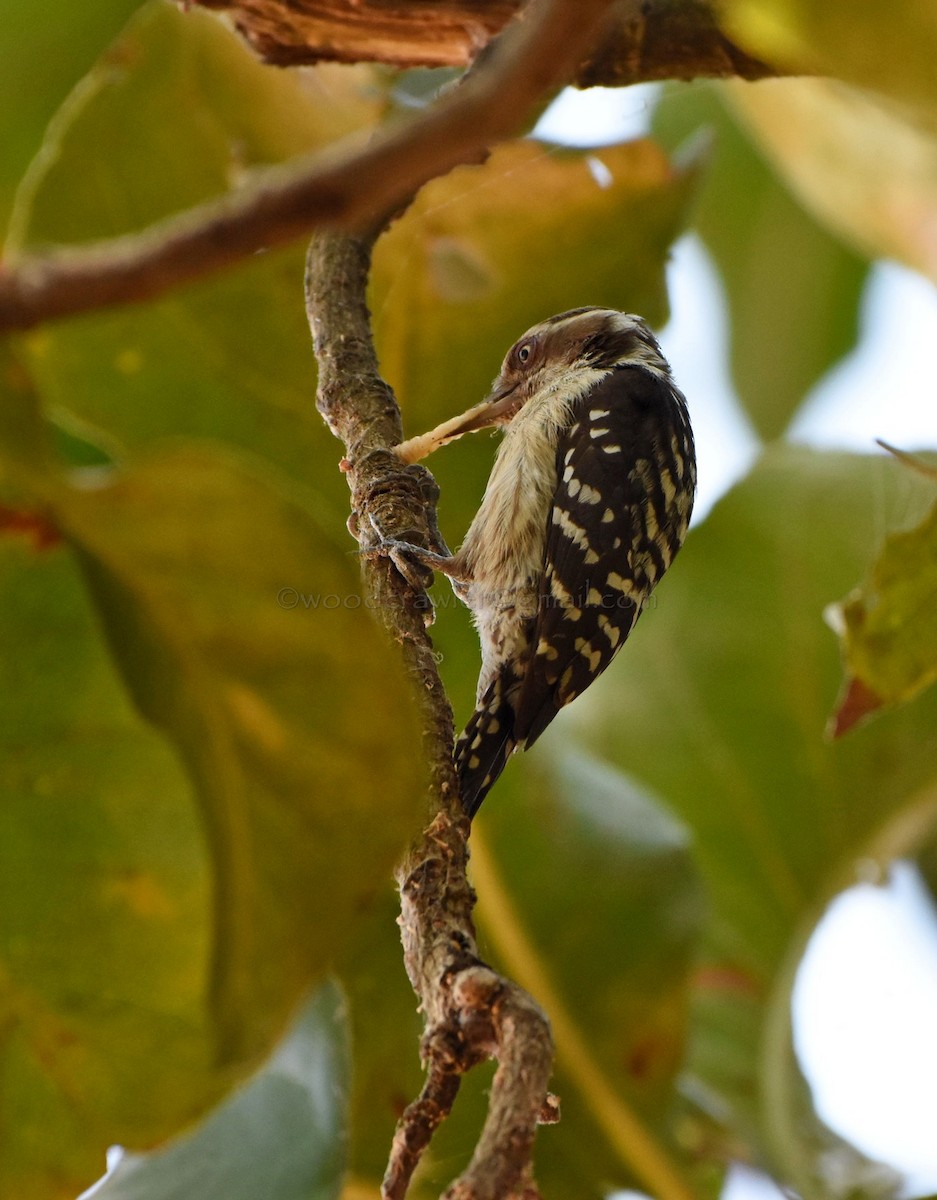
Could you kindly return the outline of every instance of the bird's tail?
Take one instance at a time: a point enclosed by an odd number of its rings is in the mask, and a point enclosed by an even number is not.
[[[465,729],[457,741],[454,754],[456,768],[460,778],[462,805],[470,818],[474,816],[488,792],[502,772],[517,743],[513,736],[514,712],[505,694],[505,678],[503,673],[498,675],[481,698]]]

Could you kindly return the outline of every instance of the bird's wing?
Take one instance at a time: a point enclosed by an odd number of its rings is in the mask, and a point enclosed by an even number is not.
[[[562,707],[580,694],[609,664],[630,633],[650,593],[677,550],[684,530],[674,529],[673,493],[685,470],[673,450],[673,421],[680,404],[669,383],[652,372],[636,366],[616,368],[577,403],[571,424],[560,437],[557,449],[557,487],[549,517],[539,606],[525,676],[515,702],[514,737],[520,745],[531,746]]]

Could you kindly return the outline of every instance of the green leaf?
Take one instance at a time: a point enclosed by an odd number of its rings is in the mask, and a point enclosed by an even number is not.
[[[396,890],[388,884],[377,899],[374,917],[341,965],[341,981],[348,999],[354,1062],[350,1109],[349,1170],[359,1182],[371,1185],[377,1200],[397,1121],[406,1105],[419,1095],[424,1079],[418,1050],[424,1026],[403,964],[401,945],[396,928],[401,906]],[[472,1131],[480,1128],[480,1121],[472,1125],[461,1092],[454,1122],[462,1132],[463,1144],[473,1145]]]
[[[22,430],[5,421],[2,463],[5,473],[33,436],[43,448],[19,483],[32,504],[44,504],[78,550],[119,667],[138,705],[173,742],[196,784],[210,853],[203,877],[198,1037],[188,1063],[192,1079],[176,1070],[172,1044],[163,1058],[145,1021],[126,1018],[150,1074],[128,1053],[118,1060],[161,1104],[156,1113],[123,1091],[120,1102],[137,1123],[118,1123],[105,1105],[98,1126],[78,1130],[84,1182],[110,1140],[143,1146],[198,1115],[235,1073],[212,1057],[220,1047],[242,1067],[269,1045],[296,999],[326,969],[375,940],[392,863],[423,814],[423,785],[409,690],[365,607],[353,545],[345,536],[346,487],[334,465],[339,451],[313,409],[315,366],[302,304],[302,263],[298,254],[259,257],[240,272],[155,305],[47,327],[17,344],[24,395]],[[59,119],[19,201],[20,244],[115,234],[235,185],[247,168],[305,150],[373,120],[380,98],[362,96],[362,71],[285,73],[264,67],[214,18],[160,4],[144,13]],[[49,438],[74,462],[121,462],[124,469],[77,472],[68,486],[47,446]],[[44,1161],[57,1161],[59,1142],[43,1141]],[[398,958],[392,919],[381,932]],[[250,448],[250,463],[217,444]],[[283,472],[304,484],[300,495],[291,494]],[[46,952],[68,963],[68,954],[55,941]],[[112,1064],[94,1063],[106,1088]],[[183,440],[207,433],[215,445]],[[178,122],[180,95],[185,97],[186,121]],[[100,955],[92,966],[100,987]]]
[[[211,946],[210,879],[204,840],[187,778],[166,743],[134,713],[107,657],[73,557],[62,547],[37,552],[26,537],[9,532],[0,538],[0,625],[4,632],[0,677],[0,1047],[4,1066],[0,1102],[5,1147],[0,1162],[0,1193],[11,1196],[72,1197],[100,1173],[105,1147],[116,1141],[145,1146],[193,1118],[231,1081],[218,1067],[205,999]]]
[[[621,1083],[646,1109],[665,1102],[681,1055],[685,1018],[685,986],[690,952],[701,927],[702,895],[692,861],[688,831],[631,780],[607,766],[555,744],[549,777],[533,770],[516,802],[493,805],[477,828],[493,839],[491,852],[499,858],[502,882],[509,881],[509,901],[523,913],[527,932],[561,993],[574,1000],[575,1015],[601,1063],[614,1064]],[[482,892],[480,914],[486,934],[498,945],[501,926],[495,897]],[[586,904],[580,883],[590,880]]]
[[[179,447],[141,461],[135,468],[74,489],[57,503],[57,517],[78,549],[116,659],[140,710],[172,739],[196,782],[215,870],[215,997],[224,1052],[248,1057],[270,1043],[298,996],[340,955],[421,816],[423,788],[414,707],[399,661],[367,609],[354,556],[338,549],[306,506],[216,448]]]
[[[714,142],[711,165],[705,177],[694,223],[722,276],[731,318],[730,345],[732,372],[740,400],[762,438],[770,440],[782,435],[810,387],[855,344],[858,326],[858,306],[868,264],[834,237],[795,201],[726,108],[719,87],[701,83],[688,88],[684,85],[667,92],[655,112],[654,129],[669,148],[707,132]]]
[[[70,0],[48,0],[43,6],[41,19],[37,19],[36,6],[28,0],[5,0],[3,16],[3,36],[0,40],[0,146],[0,241],[6,226],[17,184],[40,145],[46,126],[71,89],[78,83],[139,4],[139,0],[91,0],[77,5]]]
[[[810,0],[728,0],[720,14],[726,30],[751,52],[796,74],[829,75],[882,93],[917,111],[932,128],[937,128],[937,78],[932,67],[937,56],[937,15],[930,5],[911,0],[899,0],[884,7],[875,0],[829,0],[819,5]]]
[[[712,911],[701,968],[689,1067],[697,1095],[737,1133],[750,1130],[749,1154],[768,1163],[780,1179],[807,1196],[824,1195],[823,1158],[806,1152],[807,1121],[790,1043],[790,989],[802,947],[828,899],[853,879],[857,861],[905,853],[924,839],[937,817],[937,780],[932,753],[937,697],[933,691],[839,744],[824,739],[826,715],[838,686],[837,648],[821,614],[867,565],[875,527],[930,501],[926,484],[880,458],[864,458],[777,447],[694,531],[618,662],[570,711],[569,723],[580,740],[653,788],[691,830]]]
[[[562,1122],[538,1134],[535,1169],[544,1194],[586,1194],[597,1185],[635,1183],[640,1177],[623,1146],[635,1138],[650,1142],[675,1174],[681,1174],[665,1112],[685,1041],[691,953],[703,914],[699,883],[685,829],[619,774],[578,753],[543,754],[538,747],[526,772],[516,761],[474,824],[470,870],[479,894],[479,943],[483,956],[530,988],[549,1013],[558,1047],[557,1075],[553,1086],[562,1099]],[[395,1123],[403,1106],[418,1095],[422,1081],[415,1049],[422,1029],[400,961],[398,944],[387,936],[398,907],[388,894],[384,930],[377,930],[342,973],[350,996],[355,1050],[355,1083],[352,1113],[352,1169],[357,1179],[379,1185]],[[463,1166],[485,1118],[490,1071],[475,1071],[464,1080],[453,1113],[435,1135],[415,1184],[417,1197],[438,1196]],[[593,1095],[590,1067],[612,1096]]]
[[[553,1086],[562,1098],[562,1122],[540,1132],[536,1156],[538,1177],[546,1192],[571,1195],[600,1182],[607,1190],[631,1185],[655,1195],[673,1196],[688,1186],[673,1130],[668,1128],[674,1081],[684,1054],[692,957],[705,911],[687,829],[632,779],[563,745],[562,722],[547,745],[536,753],[520,779],[515,767],[477,819],[473,833],[473,875],[479,895],[478,920],[483,941],[491,944],[497,964],[531,991],[550,1016],[557,1050],[557,1073]]]
[[[937,679],[937,505],[933,506],[923,521],[914,528],[888,535],[867,579],[833,609],[833,621],[841,634],[847,688],[834,717],[834,733],[842,733],[864,716],[885,707],[906,702]]]
[[[345,1143],[344,1113],[350,1070],[343,997],[336,985],[326,984],[309,1000],[265,1066],[198,1127],[146,1156],[127,1152],[94,1192],[95,1200],[173,1200],[183,1194],[204,1200],[328,1200],[341,1194]]]
[[[865,92],[828,80],[815,79],[771,80],[755,87],[732,83],[726,89],[733,106],[808,210],[865,255],[895,258],[937,280],[937,216],[937,138],[908,121],[892,106]]]
[[[194,9],[185,13],[162,1],[146,8],[59,116],[19,198],[16,223],[21,246],[85,240],[120,234],[243,184],[251,169],[311,151],[373,122],[379,113],[380,95],[366,90],[373,76],[364,68],[324,68],[296,73],[267,67],[216,17]],[[241,269],[183,290],[158,303],[98,313],[38,329],[21,343],[50,418],[117,461],[166,436],[212,437],[249,450],[305,483],[314,481],[322,504],[331,504],[337,525],[345,520],[346,488],[335,466],[339,450],[314,410],[315,364],[302,299],[302,250],[257,255]]]
[[[150,1],[84,80],[81,88],[58,113],[41,152],[17,198],[17,249],[49,243],[75,243],[132,232],[176,211],[245,185],[252,170],[304,154],[372,123],[378,114],[378,97],[363,94],[370,75],[365,71],[288,72],[267,67],[217,18],[196,8],[184,13],[160,0]],[[179,121],[179,103],[184,96],[187,121]]]
[[[175,447],[129,471],[79,472],[70,486],[36,469],[44,508],[12,512],[0,549],[16,552],[9,588],[0,595],[0,619],[18,653],[0,658],[6,774],[0,772],[4,834],[0,842],[0,967],[5,1059],[9,1066],[0,1105],[15,1108],[17,1132],[1,1167],[24,1194],[49,1195],[49,1178],[87,1184],[110,1142],[146,1146],[194,1118],[232,1081],[231,1056],[241,1069],[266,1048],[309,983],[380,933],[397,951],[392,922],[374,902],[389,891],[389,869],[423,813],[420,753],[409,692],[363,601],[354,557],[336,548],[304,505],[214,448]],[[65,555],[35,556],[55,533],[52,519],[78,549],[118,662],[139,708],[172,739],[197,786],[207,848],[186,777],[159,738],[128,711],[73,571],[49,573]]]
[[[30,373],[17,349],[9,338],[0,339],[0,495],[25,496],[35,499],[35,493],[43,491],[49,475],[54,472],[50,460],[48,434],[43,424],[40,402]]]

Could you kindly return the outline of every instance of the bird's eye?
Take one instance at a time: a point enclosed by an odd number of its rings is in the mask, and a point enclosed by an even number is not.
[[[525,363],[529,360],[531,353],[531,349],[530,345],[525,343],[518,348],[517,355],[518,362]]]

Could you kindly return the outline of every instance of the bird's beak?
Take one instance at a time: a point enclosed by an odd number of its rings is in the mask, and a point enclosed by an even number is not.
[[[504,385],[498,380],[489,396],[482,402],[459,416],[449,419],[427,433],[411,439],[396,446],[393,451],[405,462],[412,463],[421,460],[440,447],[468,433],[506,423],[512,418],[521,406],[523,399],[518,390],[518,384]]]

